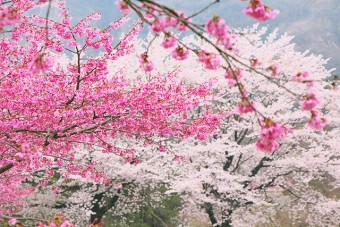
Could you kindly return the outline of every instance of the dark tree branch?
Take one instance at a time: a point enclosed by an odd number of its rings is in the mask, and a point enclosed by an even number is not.
[[[261,168],[266,167],[264,163],[267,161],[271,161],[274,159],[267,157],[263,157],[258,164],[251,172],[250,178],[251,177],[252,177],[256,175],[261,169]]]
[[[11,163],[9,164],[7,164],[1,167],[0,168],[0,174],[1,174],[7,171],[13,167],[15,166]]]
[[[227,159],[223,167],[224,172],[225,171],[229,171],[228,170],[230,167],[233,161],[234,155],[230,156],[228,156],[228,152],[226,151],[225,153],[227,157]]]
[[[210,221],[212,225],[213,226],[218,227],[222,227],[216,223],[218,223],[214,213],[212,204],[210,203],[204,203],[204,206],[205,210],[207,213],[209,217]]]

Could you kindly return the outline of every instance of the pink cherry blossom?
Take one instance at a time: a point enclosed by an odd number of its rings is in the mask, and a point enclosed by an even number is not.
[[[261,63],[257,58],[253,58],[249,60],[251,61],[250,62],[252,67],[257,67],[255,66],[261,65]]]
[[[169,33],[166,33],[166,34],[162,43],[160,44],[165,48],[170,48],[175,46],[177,42],[177,40],[174,36]]]
[[[151,71],[155,68],[153,63],[151,62],[143,62],[145,63],[141,64],[142,69],[146,72],[150,72]]]
[[[47,179],[43,179],[45,180],[42,180],[39,184],[40,187],[44,187],[45,186],[49,183],[49,180]]]
[[[237,85],[237,81],[239,81],[243,76],[243,70],[238,68],[239,69],[234,70],[230,68],[227,68],[225,73],[224,75],[227,80],[228,80],[228,84],[231,88],[232,87]]]
[[[309,71],[301,71],[303,72],[299,72],[291,77],[291,80],[301,82],[303,81],[310,76],[310,75]]]
[[[236,108],[239,113],[244,114],[251,112],[254,112],[255,110],[255,103],[248,98],[242,98],[242,102],[237,105],[237,108]]]
[[[277,64],[274,64],[269,67],[268,66],[268,70],[271,72],[271,76],[274,77],[278,75],[279,69]]]
[[[225,49],[230,50],[232,50],[234,45],[235,45],[235,43],[233,39],[231,39],[235,37],[225,36],[227,37],[221,38],[223,39],[218,39],[216,43],[218,45],[222,45]],[[234,51],[237,55],[238,54],[238,50],[236,49],[234,49]]]
[[[301,71],[303,72],[299,72],[291,77],[291,80],[298,82],[302,82],[307,84],[309,90],[310,89],[314,86],[314,80],[310,79],[306,79],[310,76],[310,72],[308,71]]]
[[[304,96],[304,99],[301,105],[301,109],[303,110],[307,110],[309,111],[314,109],[320,102],[316,97],[317,96],[313,93],[309,93]]]
[[[310,89],[314,87],[314,80],[307,80],[309,81],[305,81],[303,82],[307,83],[308,89]]]
[[[220,39],[224,39],[229,36],[230,29],[229,28],[225,23],[225,21],[221,18],[217,16],[215,16],[205,24],[205,30],[210,34]]]
[[[74,227],[73,223],[72,225],[68,220],[66,220],[59,226],[62,227]]]
[[[172,159],[175,161],[181,162],[184,161],[184,156],[182,156],[174,155],[176,156]]]
[[[153,70],[154,68],[154,64],[148,60],[148,56],[147,53],[144,53],[140,55],[139,60],[141,64],[141,68],[146,72],[149,72]]]
[[[11,9],[11,7],[8,7],[6,6],[1,9],[0,10],[0,19],[1,17],[0,24],[0,30],[2,30],[5,26],[9,26],[13,25],[18,22],[19,22],[20,18],[20,14],[16,12],[17,11]]]
[[[172,17],[166,17],[164,22],[167,27],[172,27],[176,28],[177,27],[179,22],[176,18]]]
[[[18,221],[14,218],[13,218],[9,220],[8,223],[10,226],[14,226],[17,222]]]
[[[279,148],[279,144],[276,140],[280,139],[284,139],[287,135],[287,134],[292,132],[292,130],[286,126],[280,124],[276,122],[269,118],[264,118],[266,119],[261,119],[261,133],[256,143],[256,147],[260,150],[266,152],[272,153],[273,152]]]
[[[166,145],[165,147],[160,141],[159,145],[158,150],[163,153],[166,153],[167,151]]]
[[[205,140],[208,138],[208,135],[204,133],[201,133],[197,135],[197,139],[204,141]]]
[[[219,57],[217,55],[213,54],[204,51],[200,51],[202,52],[199,55],[199,61],[203,63],[205,67],[205,68],[209,69],[214,70],[220,67],[221,62],[220,61]]]
[[[286,134],[291,132],[291,129],[285,126],[278,123],[274,122],[269,118],[266,119],[262,119],[261,121],[261,125],[262,123],[260,138],[262,140],[270,140],[283,139],[288,135]]]
[[[172,57],[177,60],[184,60],[188,58],[189,52],[187,49],[182,47],[178,46],[175,50],[171,52]]]
[[[123,184],[122,186],[121,182],[117,182],[114,184],[114,188],[117,190],[122,189],[123,188]]]
[[[183,12],[176,10],[177,15],[182,18],[185,22],[180,21],[178,20],[174,27],[176,28],[180,31],[188,31],[188,27],[187,27],[186,23],[190,23],[192,20],[191,18],[187,18],[187,17]]]
[[[116,4],[118,8],[122,13],[127,14],[131,11],[131,10],[127,3],[123,0],[124,1],[117,1]]]
[[[217,16],[215,16],[205,24],[205,29],[207,32],[208,33],[217,38],[217,45],[221,45],[225,47],[227,49],[232,49],[233,45],[234,47],[234,43],[231,39],[230,34],[230,28],[226,25],[224,20],[221,18]]]
[[[143,4],[140,6],[146,10],[145,18],[150,19],[155,18],[156,14],[157,14],[157,10],[155,8],[157,7],[153,4]]]
[[[246,15],[250,16],[259,21],[264,21],[275,18],[279,13],[279,11],[275,9],[273,10],[269,8],[269,7],[265,5],[259,0],[250,0],[250,6],[243,10],[243,11]]]
[[[55,175],[55,171],[51,170],[47,170],[46,173],[47,174],[52,177]]]
[[[52,190],[55,194],[59,194],[61,191],[62,190],[58,187],[55,187],[55,185],[52,189]]]
[[[160,19],[156,19],[156,21],[155,19],[151,26],[151,30],[154,32],[159,33],[157,32],[162,32],[166,27],[165,21]]]
[[[37,74],[38,74],[42,71],[45,71],[49,69],[49,65],[50,63],[48,58],[46,54],[44,53],[42,53],[37,56],[34,61],[31,69],[32,73]]]
[[[262,151],[266,152],[271,153],[275,151],[279,148],[279,144],[274,140],[259,140],[261,139],[257,140],[255,145],[256,145],[257,148],[261,151]]]
[[[327,123],[327,119],[325,118],[320,117],[319,111],[313,110],[315,111],[311,111],[312,115],[311,118],[308,123],[308,126],[312,128],[317,130],[321,130],[325,127]]]

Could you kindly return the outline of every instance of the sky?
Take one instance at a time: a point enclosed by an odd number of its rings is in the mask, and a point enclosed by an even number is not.
[[[296,49],[302,52],[309,49],[312,53],[321,54],[326,58],[331,58],[326,68],[339,68],[335,71],[340,75],[340,20],[338,19],[340,11],[340,0],[263,0],[263,2],[273,8],[280,10],[280,14],[273,20],[261,23],[260,26],[269,26],[269,31],[279,27],[280,34],[287,33],[295,36]],[[244,15],[242,11],[247,5],[247,1],[235,0],[219,0],[221,1],[202,14],[195,18],[196,21],[204,23],[214,15],[218,15],[226,20],[228,25],[235,28],[251,27],[256,21]],[[72,11],[76,17],[85,17],[89,12],[100,11],[103,15],[101,23],[104,25],[115,19],[119,18],[121,14],[117,9],[115,5],[115,0],[70,0],[68,4]],[[211,0],[160,0],[161,2],[184,12],[188,15],[196,12],[213,1]]]

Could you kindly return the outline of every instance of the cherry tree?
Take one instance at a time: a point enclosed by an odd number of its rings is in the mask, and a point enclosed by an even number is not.
[[[0,215],[14,225],[16,216],[25,206],[25,198],[48,186],[48,178],[56,176],[56,169],[64,181],[76,175],[101,185],[109,185],[111,177],[102,162],[92,158],[90,150],[97,150],[112,157],[121,158],[130,172],[157,156],[147,150],[141,153],[138,149],[149,145],[157,148],[158,152],[169,153],[168,139],[177,141],[197,139],[203,141],[213,136],[218,137],[220,128],[234,115],[249,114],[238,118],[248,120],[233,124],[237,131],[234,138],[245,137],[247,130],[258,136],[255,142],[257,149],[274,156],[297,141],[289,139],[292,134],[296,137],[295,125],[308,124],[312,129],[322,130],[327,122],[322,114],[336,115],[319,100],[333,106],[332,96],[323,89],[327,82],[331,88],[336,88],[336,81],[330,81],[316,64],[303,64],[283,70],[287,63],[280,58],[282,54],[280,47],[261,48],[271,54],[255,54],[258,47],[267,45],[261,44],[259,36],[252,42],[239,42],[250,35],[243,32],[232,30],[221,17],[216,16],[201,26],[193,21],[199,13],[189,16],[155,1],[146,0],[136,1],[124,0],[116,4],[124,14],[134,11],[140,18],[127,33],[118,38],[113,36],[115,31],[128,22],[125,15],[103,28],[96,27],[93,22],[100,19],[100,13],[95,12],[78,21],[73,21],[64,0],[15,1],[1,1],[1,69],[2,73],[0,86],[2,115],[1,119],[0,202]],[[258,0],[251,0],[243,12],[261,22],[272,18],[279,13]],[[203,66],[200,73],[220,75],[207,81],[192,83],[183,80],[180,74],[188,74],[187,68],[181,71],[178,67],[193,63]],[[153,36],[142,51],[133,41],[144,26],[149,26]],[[163,48],[176,66],[161,69],[160,57],[151,53],[158,40],[157,48]],[[174,33],[179,31],[190,32],[196,35],[199,41],[189,41]],[[90,158],[81,160],[75,156],[80,148],[86,151]],[[246,175],[242,186],[247,191],[253,181]],[[117,141],[122,138],[130,140],[128,147],[121,147]],[[122,63],[131,57],[135,60],[132,68]],[[224,102],[226,98],[228,104],[218,109],[213,102]],[[313,139],[313,143],[317,148],[327,141]],[[63,218],[54,221],[64,226],[71,225]],[[239,196],[238,203],[256,202]],[[226,155],[233,161],[238,148]],[[52,10],[61,16],[54,20],[49,15]],[[169,158],[178,161],[183,160],[181,156],[174,154]],[[45,16],[33,13],[40,9],[46,11]],[[147,77],[129,78],[133,74],[137,75],[141,73]],[[221,87],[220,80],[231,87]],[[254,180],[260,182],[259,189],[264,188],[262,180]],[[324,155],[321,150],[315,149],[316,153]],[[335,145],[324,145],[331,150]],[[336,133],[336,127],[328,133]],[[223,197],[220,202],[230,201]],[[303,136],[314,131],[303,132]],[[326,160],[333,160],[329,154]],[[215,0],[209,7],[219,2]],[[279,144],[288,136],[287,141]],[[226,139],[231,135],[223,135]]]
[[[34,207],[29,206],[22,212],[35,216],[50,213],[52,209],[56,214],[61,210],[76,217],[72,222],[83,226],[91,217],[91,222],[113,214],[122,217],[126,214],[140,211],[146,205],[152,207],[159,207],[162,200],[175,195],[181,195],[183,206],[180,213],[185,217],[194,213],[209,220],[213,226],[249,226],[271,224],[277,226],[285,224],[277,217],[284,216],[292,223],[307,223],[311,225],[334,225],[339,222],[337,214],[340,207],[336,194],[339,177],[337,152],[339,128],[339,107],[331,101],[340,95],[326,82],[315,83],[313,88],[323,101],[321,110],[333,119],[325,130],[317,133],[305,126],[309,116],[303,109],[297,110],[291,107],[295,101],[293,94],[287,94],[283,88],[277,88],[264,80],[267,86],[259,86],[257,75],[245,72],[243,76],[251,81],[248,86],[260,87],[255,99],[261,112],[272,116],[287,124],[292,125],[292,130],[284,141],[280,141],[280,147],[274,152],[260,152],[255,146],[261,125],[256,122],[256,116],[242,115],[235,106],[238,102],[238,92],[233,83],[227,83],[224,78],[225,71],[207,71],[194,56],[189,56],[187,60],[179,65],[177,61],[169,57],[169,51],[165,49],[160,51],[158,47],[163,41],[163,37],[155,38],[150,34],[149,41],[135,40],[138,52],[144,52],[143,43],[146,47],[153,38],[153,45],[149,47],[149,53],[160,74],[174,67],[187,83],[201,83],[214,80],[218,92],[223,94],[210,101],[214,110],[230,112],[219,126],[219,133],[206,140],[182,140],[175,137],[163,137],[146,145],[144,141],[137,141],[132,138],[120,137],[113,139],[114,143],[123,148],[136,147],[136,152],[141,160],[140,164],[131,166],[123,161],[117,156],[102,153],[101,147],[92,147],[91,153],[85,147],[77,151],[75,158],[79,160],[96,160],[97,166],[104,169],[112,183],[108,185],[93,185],[77,177],[67,183],[60,179],[55,183],[50,183],[44,192],[33,196],[30,200]],[[324,67],[327,61],[320,56],[295,51],[291,36],[284,35],[278,38],[276,30],[263,39],[266,30],[255,27],[240,31],[245,35],[238,40],[240,53],[245,57],[256,56],[261,65],[267,65],[277,61],[282,67],[281,74],[289,75],[308,67],[316,80],[326,79],[333,72]],[[138,58],[130,56],[123,59],[117,64],[109,64],[108,69],[114,73],[118,64],[133,80],[146,80],[150,77],[141,72],[133,73],[138,67]],[[156,193],[146,200],[142,192],[151,188],[155,190],[165,185],[167,189],[167,193]],[[196,37],[189,37],[182,40],[188,45],[198,45],[209,50],[209,44],[204,44]],[[287,81],[284,87],[292,92],[309,87],[297,87],[296,81]],[[200,107],[186,112],[188,119],[195,119],[201,111]],[[317,185],[326,181],[330,189],[324,192]],[[76,192],[67,195],[67,189],[77,186]],[[65,202],[64,208],[57,204],[61,197]],[[98,208],[99,203],[103,214],[94,213]],[[121,223],[127,226],[126,220],[121,218]],[[196,79],[195,75],[203,75]],[[47,199],[50,205],[46,206]]]

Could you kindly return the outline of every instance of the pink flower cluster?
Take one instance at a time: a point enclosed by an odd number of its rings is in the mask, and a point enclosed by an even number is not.
[[[154,64],[150,61],[148,60],[148,56],[146,52],[142,54],[141,54],[139,58],[140,64],[141,62],[141,67],[145,72],[149,72],[153,70],[154,68]]]
[[[308,125],[312,128],[317,130],[321,130],[325,127],[327,123],[327,119],[326,119],[322,117],[320,117],[320,115],[319,111],[315,110],[314,110],[312,111],[311,112],[311,116],[312,114],[310,121],[309,119]]]
[[[317,99],[315,94],[313,93],[309,93],[304,96],[304,99],[301,105],[301,109],[304,110],[311,111],[320,103],[318,99]]]
[[[308,87],[308,88],[312,88],[314,84],[314,81],[312,80],[306,80],[306,78],[308,78],[310,74],[308,71],[301,71],[303,72],[299,72],[291,77],[291,80],[299,82],[307,83]]]
[[[327,119],[320,117],[320,115],[319,111],[315,109],[318,104],[320,104],[320,102],[317,98],[315,94],[316,93],[308,93],[304,95],[303,100],[301,104],[301,109],[306,111],[310,111],[311,113],[311,118],[308,123],[308,126],[314,129],[318,130],[322,130],[327,123]],[[307,71],[301,71],[303,72],[299,72],[291,77],[291,80],[294,81],[305,83],[307,83],[309,89],[313,87],[314,81],[312,80],[306,80],[310,75],[311,74]]]
[[[177,39],[170,33],[166,33],[164,37],[164,39],[162,43],[161,42],[162,47],[167,48],[169,48],[174,47],[177,42]]]
[[[308,123],[308,127],[309,126],[314,129],[318,130],[322,130],[327,123],[327,120],[324,118],[320,117],[320,115],[319,111],[314,108],[320,103],[320,102],[314,93],[309,93],[304,96],[304,99],[301,105],[301,109],[303,110],[310,111],[311,113],[311,118]]]
[[[185,157],[184,159],[184,156],[181,156],[175,155],[173,159],[175,161],[181,162],[184,161]]]
[[[251,59],[250,60],[251,67],[255,67],[262,64],[261,63],[257,58],[253,58]]]
[[[114,184],[114,188],[117,190],[124,188],[123,187],[122,183],[121,182],[117,182]]]
[[[122,13],[127,14],[131,11],[131,10],[128,5],[125,1],[117,1],[116,4],[118,8]]]
[[[269,70],[271,72],[271,76],[274,77],[278,75],[279,69],[277,64],[274,64],[270,66],[266,69]]]
[[[279,144],[276,140],[280,139],[284,139],[287,135],[289,133],[293,130],[285,126],[275,122],[272,119],[268,118],[264,118],[266,119],[261,119],[261,133],[256,143],[256,147],[260,150],[266,152],[272,153],[273,152],[279,148]]]
[[[255,111],[255,103],[248,98],[244,97],[243,96],[241,103],[240,102],[237,106],[237,110],[239,113],[244,114]]]
[[[155,19],[152,25],[151,26],[151,30],[154,32],[159,33],[157,32],[162,32],[166,27],[167,25],[164,21],[159,19]]]
[[[170,27],[171,27],[175,28],[180,31],[185,31],[188,29],[186,24],[190,22],[192,20],[190,19],[186,19],[186,16],[182,13],[176,10],[177,16],[169,17],[164,17],[160,14],[158,18],[155,14],[156,11],[152,8],[156,6],[144,5],[142,6],[149,11],[148,12],[147,14],[149,19],[155,18],[152,23],[151,27],[150,27],[153,32],[157,33],[164,32],[165,36],[163,41],[160,45],[165,48],[170,48],[175,46],[178,40],[169,32],[168,32],[164,30]],[[171,53],[172,57],[177,60],[183,60],[187,59],[189,54],[189,50],[186,48],[179,46],[176,47]],[[142,64],[142,68],[146,71],[145,68],[147,67],[144,67],[144,69]]]
[[[45,71],[49,69],[50,65],[49,59],[48,58],[46,54],[42,53],[43,54],[39,54],[35,59],[32,66],[31,72],[35,74],[39,74],[41,71]]]
[[[157,33],[162,32],[166,29],[170,27],[176,28],[176,29],[180,31],[184,31],[188,30],[187,23],[188,23],[192,20],[189,18],[187,18],[185,14],[181,12],[177,11],[176,10],[177,16],[175,17],[167,17],[157,18],[156,16],[152,16],[156,18],[152,23],[151,28],[152,31]]]
[[[208,33],[217,38],[222,39],[223,39],[229,36],[230,28],[226,25],[224,20],[221,18],[217,16],[215,16],[205,24],[205,29]]]
[[[218,68],[219,68],[221,63],[219,58],[216,54],[212,54],[204,51],[200,51],[202,52],[199,55],[199,61],[203,63],[205,67],[205,68],[209,69],[214,70]]]
[[[159,142],[159,145],[158,150],[163,153],[166,153],[167,151],[167,150],[166,146],[161,143],[163,142]]]
[[[17,222],[18,221],[14,218],[10,219],[8,222],[9,226],[14,226]]]
[[[301,71],[303,72],[299,72],[291,77],[292,80],[295,81],[301,82],[305,80],[304,79],[308,78],[310,74],[308,71]]]
[[[184,48],[180,46],[179,45],[176,49],[171,52],[172,57],[177,60],[184,60],[188,58],[189,53],[188,49]]]
[[[264,21],[275,18],[279,13],[279,11],[275,9],[273,10],[271,9],[267,6],[262,3],[261,0],[250,0],[250,6],[243,10],[244,13],[249,16],[259,21]]]
[[[17,11],[11,9],[11,7],[2,7],[4,8],[0,9],[0,19],[1,17],[0,24],[0,30],[2,30],[5,26],[9,26],[13,25],[18,22],[19,22],[20,18],[20,14],[16,12]]]
[[[165,34],[163,42],[162,41],[161,46],[165,48],[170,48],[175,46],[178,40],[168,31],[165,30],[171,27],[176,29],[179,31],[184,31],[188,30],[188,25],[191,21],[191,19],[187,17],[184,13],[175,10],[172,15],[163,16],[165,15],[159,12],[158,6],[154,4],[142,4],[141,6],[145,11],[145,17],[149,20],[151,24],[150,28],[152,32],[158,33],[162,32]],[[177,60],[183,60],[187,59],[189,54],[189,50],[181,46],[177,46],[171,53],[172,57]],[[154,65],[150,62],[142,55],[140,59],[141,64],[141,68],[145,71],[150,71],[154,69]]]
[[[78,175],[96,182],[106,182],[106,175],[95,168],[97,164],[71,160],[75,143],[97,144],[103,147],[103,152],[110,152],[121,157],[126,163],[135,164],[140,162],[138,155],[132,148],[125,150],[105,149],[111,139],[120,135],[131,137],[138,135],[140,140],[151,138],[156,135],[167,136],[172,135],[182,139],[202,135],[206,137],[215,131],[219,122],[209,118],[212,114],[204,112],[189,124],[182,114],[195,108],[212,96],[210,92],[212,85],[200,86],[186,84],[170,73],[164,78],[155,76],[149,81],[129,81],[120,69],[108,78],[108,62],[132,53],[133,46],[131,42],[141,29],[141,25],[135,24],[127,34],[123,36],[115,48],[111,42],[110,32],[119,27],[124,20],[104,29],[92,26],[91,21],[98,19],[101,15],[93,14],[81,20],[73,27],[69,26],[70,18],[66,12],[60,19],[64,22],[49,21],[49,38],[46,42],[45,18],[37,16],[28,17],[10,33],[10,38],[5,35],[1,41],[1,53],[2,69],[4,76],[0,84],[2,112],[4,121],[0,125],[0,131],[8,133],[11,141],[0,146],[0,151],[3,155],[0,161],[0,166],[15,165],[7,172],[1,174],[0,185],[0,199],[4,205],[0,207],[0,214],[10,214],[6,207],[23,207],[23,197],[30,195],[33,190],[19,184],[27,178],[26,173],[45,168],[47,177],[53,176],[55,172],[48,170],[55,166],[63,167],[65,171],[60,173],[65,179],[70,175]],[[51,52],[64,51],[62,46],[72,43],[71,48],[80,62],[65,61],[65,68],[53,61]],[[144,71],[150,71],[155,67],[145,52],[138,59]],[[83,59],[85,51],[100,48],[108,50],[99,55]],[[188,50],[174,47],[174,56],[179,59],[187,58]],[[47,181],[41,181],[37,187],[45,187]],[[19,2],[36,4],[37,1],[12,1]],[[42,77],[41,71],[49,75]],[[2,140],[8,140],[3,135]],[[174,115],[181,116],[174,119]],[[55,193],[60,189],[55,188]],[[22,36],[26,40],[24,44]]]
[[[320,115],[319,111],[315,109],[318,104],[320,104],[320,102],[317,98],[315,94],[316,93],[308,93],[304,95],[303,100],[301,104],[301,109],[306,111],[310,111],[311,113],[311,118],[308,123],[309,127],[310,127],[317,130],[322,130],[328,121],[324,118],[321,118]],[[291,77],[291,80],[294,81],[298,82],[307,83],[309,89],[313,87],[314,81],[312,80],[306,80],[310,75],[309,71],[301,71],[303,72],[299,72]]]
[[[224,20],[221,18],[217,16],[215,16],[205,24],[205,29],[207,32],[208,33],[218,39],[217,44],[220,45],[220,44],[224,46],[227,49],[231,49],[234,44],[231,42],[230,33],[230,28],[226,25]]]
[[[225,75],[225,77],[228,81],[228,85],[231,87],[233,87],[237,85],[237,81],[239,81],[243,76],[243,71],[242,69],[238,69],[234,70],[230,68],[227,68],[224,77]]]

